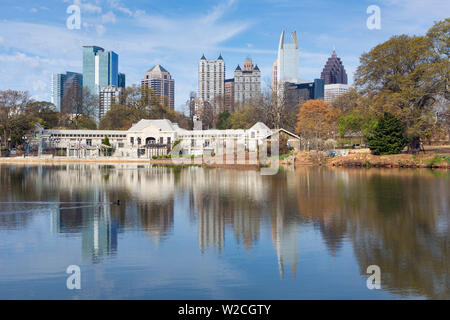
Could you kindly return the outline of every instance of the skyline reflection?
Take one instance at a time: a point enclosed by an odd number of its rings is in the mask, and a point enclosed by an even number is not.
[[[302,261],[302,232],[319,232],[325,249],[322,253],[334,258],[339,257],[346,246],[350,245],[361,276],[365,276],[367,265],[378,264],[383,272],[383,289],[401,296],[425,296],[431,298],[449,298],[450,281],[448,277],[450,232],[450,177],[445,171],[440,174],[423,171],[382,170],[302,169],[295,171],[282,171],[274,176],[262,176],[256,171],[242,171],[195,168],[170,168],[122,164],[113,166],[69,164],[45,166],[0,166],[0,230],[26,230],[33,222],[33,215],[47,213],[51,232],[58,235],[81,239],[81,256],[84,263],[99,264],[105,259],[113,259],[121,249],[121,240],[128,235],[142,235],[155,244],[162,244],[177,235],[177,222],[183,215],[197,231],[197,248],[202,255],[221,255],[231,249],[254,255],[270,233],[274,260],[280,279],[296,279],[306,261]],[[112,203],[121,200],[120,206]]]

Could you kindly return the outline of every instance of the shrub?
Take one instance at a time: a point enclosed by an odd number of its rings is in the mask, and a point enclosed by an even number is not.
[[[157,159],[157,157],[158,156],[154,155],[153,154],[152,159],[156,160],[154,159]]]
[[[56,155],[59,156],[66,156],[66,154],[65,150],[61,149],[59,150],[57,150]]]
[[[448,163],[450,163],[450,156],[439,155],[435,155],[433,158],[428,160],[427,162],[429,166],[432,166],[440,164],[444,161]]]
[[[405,128],[401,121],[391,114],[385,113],[381,120],[380,118],[374,128],[370,131],[367,137],[369,147],[373,155],[381,155],[396,154],[401,153],[404,148],[408,142],[404,135]]]

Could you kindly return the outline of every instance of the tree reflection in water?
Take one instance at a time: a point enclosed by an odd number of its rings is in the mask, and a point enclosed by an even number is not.
[[[187,201],[183,211],[192,225],[196,225],[199,251],[204,253],[211,249],[220,255],[225,250],[227,236],[248,253],[258,246],[263,228],[270,230],[281,279],[289,270],[294,279],[301,265],[299,243],[301,226],[313,226],[319,230],[328,254],[334,257],[339,255],[346,242],[351,244],[362,275],[366,275],[366,267],[374,263],[381,268],[383,289],[402,295],[415,295],[433,298],[450,298],[449,288],[450,200],[450,175],[446,172],[433,172],[424,170],[332,169],[301,168],[294,171],[280,171],[276,176],[262,176],[256,171],[243,171],[195,168],[168,168],[126,164],[105,166],[96,165],[67,164],[42,166],[34,165],[0,166],[0,229],[26,229],[34,211],[50,210],[52,232],[65,236],[80,235],[82,239],[82,255],[87,262],[98,263],[118,250],[119,235],[128,232],[141,232],[157,243],[163,242],[174,235],[174,226],[177,222],[175,208]],[[92,203],[95,207],[82,207],[81,203]],[[122,200],[120,206],[110,204],[118,199]],[[80,203],[79,207],[75,206],[69,202]]]

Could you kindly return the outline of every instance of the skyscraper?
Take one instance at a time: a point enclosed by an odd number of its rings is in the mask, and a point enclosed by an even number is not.
[[[126,86],[126,78],[125,74],[121,73],[118,73],[118,87],[123,88],[127,87]]]
[[[285,43],[285,31],[283,30],[280,38],[278,50],[278,54],[277,59],[273,67],[273,75],[276,75],[276,83],[275,87],[283,88],[281,84],[285,82],[297,83],[301,83],[300,76],[300,58],[297,35],[296,36],[296,31],[293,31],[291,35],[291,43]],[[275,82],[273,79],[273,85]]]
[[[105,86],[100,89],[99,96],[99,107],[98,118],[100,119],[111,109],[111,105],[119,102],[119,99],[123,89],[124,88],[112,86]]]
[[[174,111],[174,91],[175,83],[170,74],[166,69],[161,66],[162,65],[157,64],[146,73],[143,80],[141,80],[141,85],[146,86],[153,89],[157,94],[157,95],[161,97],[161,101],[164,105]]]
[[[118,87],[119,83],[118,68],[118,55],[112,51],[105,51],[103,48],[95,46],[83,46],[83,88],[87,88],[92,94],[98,94],[101,87],[108,86],[114,86]]]
[[[272,71],[272,90],[277,90],[277,83],[278,65],[278,59],[274,61]]]
[[[224,93],[225,91],[224,98],[224,103],[225,109],[230,111],[234,111],[234,101],[235,95],[234,88],[235,82],[234,84],[234,79],[226,79],[224,85]]]
[[[78,95],[81,95],[81,87],[83,82],[83,78],[82,74],[68,71],[68,72],[56,74],[52,74],[51,93],[51,101],[55,106],[57,111],[62,112],[71,112],[70,110],[66,110],[63,100],[64,96],[70,88],[73,88],[74,92],[76,91]]]
[[[234,73],[234,90],[235,94],[234,98],[235,102],[244,103],[249,100],[256,97],[260,94],[261,90],[261,73],[257,65],[254,66],[251,58],[247,57],[244,62],[242,70],[239,65],[238,65]]]
[[[333,50],[332,56],[328,59],[321,74],[321,79],[324,79],[325,85],[332,84],[348,84],[347,75],[345,69],[341,60],[336,54],[335,50]]]
[[[220,54],[217,60],[207,60],[203,54],[199,62],[198,76],[199,86],[199,97],[205,101],[212,102],[219,96],[223,98],[224,94],[225,68],[225,62]]]

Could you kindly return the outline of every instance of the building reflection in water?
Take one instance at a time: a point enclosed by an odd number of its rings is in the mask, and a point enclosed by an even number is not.
[[[60,203],[58,208],[51,211],[51,230],[56,233],[63,234],[80,234],[82,241],[82,258],[84,262],[92,263],[96,263],[100,262],[102,258],[112,255],[117,251],[118,225],[117,221],[111,218],[111,203],[106,192],[91,192],[88,194],[77,194],[75,198],[68,199],[64,196],[60,198]]]
[[[82,235],[82,256],[84,261],[91,261],[94,263],[98,263],[102,257],[106,257],[116,253],[117,249],[118,226],[116,221],[111,221],[110,204],[100,205],[90,212],[90,215],[84,214],[83,216],[87,221],[83,222]]]
[[[278,260],[280,277],[285,279],[288,269],[294,279],[301,268],[301,231],[303,227],[319,231],[328,255],[339,259],[343,246],[351,246],[360,269],[361,276],[366,276],[367,265],[378,264],[383,271],[383,288],[390,291],[407,293],[435,298],[449,297],[450,233],[450,183],[447,175],[429,171],[365,170],[301,169],[294,172],[281,172],[275,176],[262,176],[256,171],[242,171],[194,168],[177,169],[127,165],[106,166],[63,165],[59,166],[0,167],[0,198],[2,202],[48,199],[50,205],[52,229],[55,233],[68,235],[82,235],[83,258],[95,263],[118,250],[118,234],[132,229],[141,231],[158,243],[173,235],[176,204],[190,207],[181,214],[187,214],[190,222],[196,224],[199,250],[205,254],[208,248],[215,248],[219,253],[224,251],[228,234],[234,237],[234,243],[244,250],[251,250],[259,244],[262,228],[266,228],[271,234],[274,248],[273,257]],[[0,217],[0,228],[26,227],[29,217],[15,207],[4,205]],[[122,200],[121,206],[110,205],[118,199]],[[6,192],[1,188],[6,185],[10,188]],[[12,209],[18,212],[11,216]]]
[[[174,205],[173,200],[157,203],[149,203],[139,204],[137,207],[140,213],[141,221],[141,225],[144,231],[145,230],[147,235],[153,239],[156,244],[163,240],[167,239],[173,231],[174,221]]]

